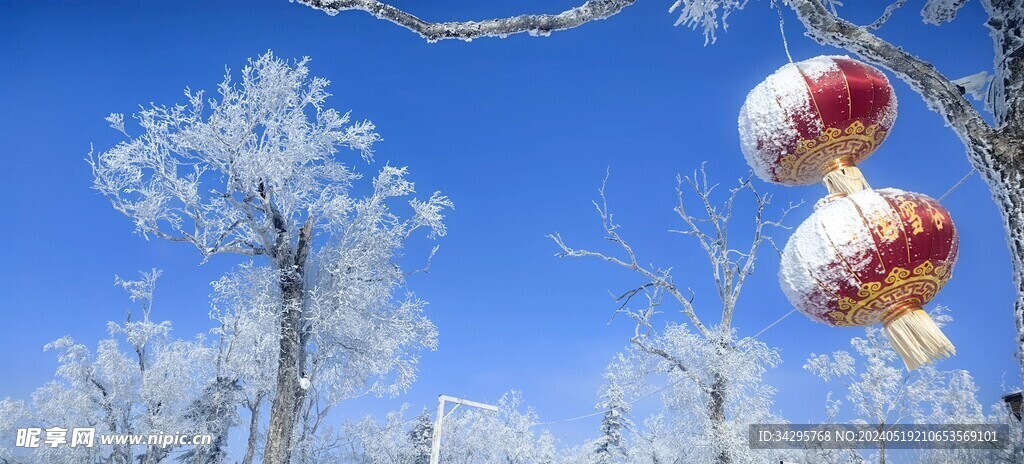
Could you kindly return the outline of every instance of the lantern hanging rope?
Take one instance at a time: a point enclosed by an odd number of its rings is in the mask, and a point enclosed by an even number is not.
[[[739,131],[743,153],[756,174],[766,181],[788,185],[808,185],[822,181],[831,194],[851,194],[870,187],[857,165],[871,155],[884,140],[895,121],[897,106],[895,94],[885,75],[871,66],[844,56],[822,56],[785,65],[754,88],[748,95],[739,115]]]
[[[797,228],[784,249],[780,264],[780,284],[793,305],[814,320],[833,326],[861,326],[882,323],[890,342],[911,370],[936,359],[956,354],[954,346],[922,308],[933,298],[950,277],[958,253],[958,237],[950,215],[938,202],[924,195],[893,189],[868,189],[847,196],[831,195],[819,201],[813,214]]]

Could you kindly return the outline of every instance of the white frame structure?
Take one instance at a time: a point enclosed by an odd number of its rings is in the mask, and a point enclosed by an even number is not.
[[[438,464],[441,439],[441,435],[443,419],[453,412],[460,406],[464,405],[481,409],[493,412],[499,412],[496,406],[444,395],[439,395],[437,414],[432,434],[432,443],[430,459],[430,464]],[[453,408],[445,413],[445,402],[456,404]]]

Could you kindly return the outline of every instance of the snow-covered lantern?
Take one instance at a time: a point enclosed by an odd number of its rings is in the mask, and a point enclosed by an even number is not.
[[[792,304],[812,319],[833,326],[864,326],[882,322],[889,340],[911,370],[930,361],[955,354],[955,348],[922,308],[936,295],[950,277],[958,253],[958,236],[950,215],[937,201],[924,195],[893,189],[867,190],[845,196],[829,196],[819,202],[811,216],[797,228],[784,249],[780,265],[780,284]]]
[[[757,175],[766,181],[793,186],[808,185],[823,181],[830,193],[849,194],[869,187],[856,165],[872,154],[883,141],[893,125],[896,117],[897,105],[895,94],[885,75],[869,65],[846,57],[820,56],[804,61],[785,65],[754,88],[748,95],[739,115],[739,130],[742,149],[748,163]]]

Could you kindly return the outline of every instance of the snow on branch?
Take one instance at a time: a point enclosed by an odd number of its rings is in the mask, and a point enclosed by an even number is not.
[[[895,2],[886,7],[881,16],[872,23],[866,27],[870,29],[876,30],[882,27],[883,24],[889,20],[894,12],[898,9],[904,6],[907,0],[896,0]]]
[[[711,202],[712,193],[718,184],[709,184],[703,163],[700,170],[691,176],[677,176],[677,204],[675,211],[689,228],[671,231],[696,237],[712,265],[716,286],[724,306],[722,322],[724,327],[730,325],[734,308],[746,278],[752,272],[759,247],[766,242],[778,251],[773,238],[765,233],[767,228],[789,229],[781,223],[791,210],[799,206],[791,204],[782,211],[778,219],[772,220],[765,218],[765,211],[771,202],[771,194],[760,194],[752,184],[750,175],[739,181],[737,186],[729,190],[729,197],[720,207]],[[748,249],[742,250],[731,248],[729,244],[729,224],[732,217],[733,206],[738,195],[745,191],[749,192],[755,201],[754,233]],[[684,191],[692,189],[704,210],[704,216],[695,216],[687,213],[684,203]]]
[[[997,127],[1003,128],[1014,123],[1017,127],[1009,130],[1024,131],[1024,75],[1024,0],[986,0],[981,3],[990,17],[985,25],[989,28],[995,49],[994,64],[994,74],[990,87],[988,105],[994,115]]]
[[[783,210],[777,220],[766,218],[766,211],[771,201],[770,194],[760,194],[748,178],[739,180],[737,187],[731,188],[725,201],[720,204],[713,201],[713,194],[718,185],[709,183],[703,166],[691,177],[677,177],[677,205],[675,210],[686,226],[684,229],[671,231],[696,238],[708,258],[722,307],[721,320],[715,322],[724,332],[729,330],[736,303],[747,276],[753,272],[756,255],[760,246],[765,243],[774,247],[774,242],[766,232],[771,228],[786,228],[781,224],[788,212],[799,205],[791,205]],[[616,301],[620,304],[617,313],[625,313],[637,323],[637,337],[641,338],[652,327],[650,320],[661,304],[663,293],[667,293],[682,306],[682,312],[701,335],[708,339],[718,338],[698,316],[692,303],[693,293],[676,285],[670,269],[641,264],[633,247],[620,233],[607,204],[605,192],[607,177],[599,190],[600,200],[593,202],[601,221],[606,240],[616,244],[620,252],[618,256],[601,252],[569,247],[558,233],[548,235],[560,248],[559,257],[588,257],[597,258],[640,274],[648,282],[617,297]],[[749,192],[755,200],[755,210],[753,232],[750,244],[742,250],[731,247],[729,243],[729,226],[735,201],[742,192]],[[684,193],[692,190],[699,202],[698,214],[689,213],[684,205]],[[628,309],[632,299],[642,294],[649,300],[646,309],[636,311]]]
[[[588,0],[581,5],[557,14],[524,14],[511,17],[474,21],[448,22],[429,22],[389,4],[376,0],[298,0],[298,2],[331,15],[344,11],[362,11],[410,30],[431,42],[447,39],[469,40],[486,37],[503,37],[524,32],[534,36],[547,36],[552,32],[570,29],[592,21],[604,19],[617,14],[623,9],[633,4],[636,0]]]
[[[807,35],[821,42],[849,50],[896,73],[922,95],[930,107],[943,116],[968,146],[984,146],[991,135],[985,122],[968,102],[959,95],[956,88],[930,64],[871,34],[870,30],[880,28],[907,0],[894,0],[876,21],[862,28],[840,18],[836,7],[844,5],[839,0],[782,0],[794,10],[808,30]],[[621,12],[636,0],[588,0],[580,6],[555,14],[528,14],[478,21],[429,22],[387,3],[376,0],[297,0],[298,2],[331,15],[350,10],[362,11],[415,32],[430,42],[446,39],[470,40],[485,37],[501,37],[526,32],[536,36],[546,36],[552,32],[574,28],[593,21],[608,18]],[[983,5],[989,15],[988,26],[996,43],[996,77],[993,81],[990,105],[999,126],[1010,115],[1024,114],[1024,98],[1020,97],[1022,60],[1024,3],[1020,0],[984,0]],[[703,30],[706,44],[715,42],[718,29],[727,30],[729,15],[745,7],[748,0],[675,0],[668,12],[678,15],[675,24]],[[952,20],[967,0],[928,0],[921,12],[924,22],[938,25]],[[972,159],[976,168],[981,160]]]
[[[556,14],[525,14],[502,18],[474,21],[429,22],[390,4],[375,0],[296,0],[300,3],[332,15],[345,11],[363,11],[379,19],[391,22],[416,33],[431,43],[446,39],[470,40],[487,37],[506,37],[513,34],[528,33],[533,36],[546,36],[553,32],[571,29],[593,21],[606,19],[619,13],[632,4],[637,0],[588,0],[581,5]],[[718,29],[727,30],[728,26],[727,19],[732,12],[743,9],[748,0],[724,0],[710,1],[678,0],[669,7],[669,12],[678,15],[675,26],[684,25],[694,30],[701,29],[705,37],[705,44],[714,43]]]
[[[876,36],[866,28],[855,25],[841,18],[815,0],[789,0],[788,4],[792,7],[807,30],[807,35],[821,43],[843,48],[859,55],[868,61],[886,68],[895,73],[921,95],[932,110],[943,116],[965,143],[969,146],[979,144],[983,145],[992,134],[992,130],[973,106],[966,100],[957,87],[931,64]],[[977,167],[985,166],[987,162],[976,152],[971,154],[972,163]]]
[[[595,257],[627,269],[635,271],[650,281],[650,286],[656,287],[670,293],[682,306],[682,311],[702,335],[710,337],[711,333],[697,316],[692,305],[692,297],[686,297],[674,283],[669,269],[661,269],[647,266],[640,264],[632,247],[618,232],[619,226],[614,222],[612,213],[609,211],[605,194],[606,178],[599,191],[601,202],[594,201],[594,205],[598,212],[605,235],[605,239],[616,244],[621,248],[625,258],[621,258],[606,254],[582,249],[576,249],[569,247],[557,232],[548,236],[563,250],[555,256],[562,257]]]
[[[720,27],[724,30],[728,29],[727,17],[734,11],[741,10],[746,4],[748,0],[724,0],[710,1],[676,0],[669,10],[670,14],[678,11],[679,15],[675,23],[676,27],[683,24],[695,30],[702,26],[705,39],[705,45],[716,42],[716,31]]]
[[[267,52],[244,67],[237,83],[229,72],[218,88],[218,98],[205,98],[204,93],[186,90],[187,104],[145,107],[133,116],[142,130],[138,136],[127,135],[124,114],[113,114],[106,119],[113,128],[128,137],[107,151],[88,156],[93,176],[93,188],[103,194],[117,210],[134,220],[138,234],[193,244],[206,257],[220,253],[269,256],[281,260],[291,231],[298,231],[306,221],[315,220],[320,227],[352,206],[347,194],[350,183],[359,176],[337,154],[340,148],[349,148],[370,160],[374,143],[380,139],[370,121],[352,121],[349,115],[326,107],[328,80],[309,76],[308,58],[290,63]],[[438,200],[413,204],[428,227],[436,227],[439,220]]]

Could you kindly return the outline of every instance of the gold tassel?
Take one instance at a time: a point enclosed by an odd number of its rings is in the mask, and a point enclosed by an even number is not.
[[[852,156],[845,155],[826,164],[823,168],[823,181],[830,194],[847,195],[871,188],[864,177],[861,171],[856,166]]]
[[[923,365],[944,357],[948,358],[955,353],[955,347],[948,339],[925,311],[918,307],[893,309],[883,319],[885,332],[892,345],[903,360],[909,370],[913,370]]]

